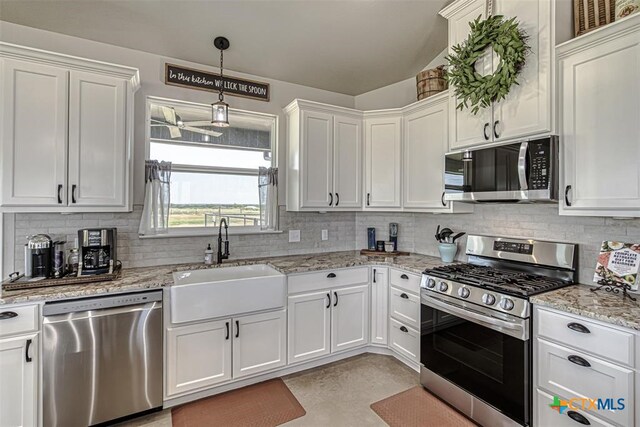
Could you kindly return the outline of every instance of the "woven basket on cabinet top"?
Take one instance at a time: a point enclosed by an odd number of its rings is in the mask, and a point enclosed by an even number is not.
[[[576,37],[604,25],[614,22],[615,18],[615,0],[574,0],[574,31]]]

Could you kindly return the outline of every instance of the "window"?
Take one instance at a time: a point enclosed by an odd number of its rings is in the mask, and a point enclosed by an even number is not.
[[[229,118],[230,126],[226,128],[211,127],[211,106],[207,105],[153,98],[149,98],[148,105],[149,140],[148,159],[172,162],[170,190],[169,233],[180,234],[219,226],[221,218],[225,218],[230,228],[242,231],[258,231],[262,229],[258,185],[259,167],[276,167],[275,143],[276,139],[276,116],[266,114],[234,110],[230,110]],[[275,204],[278,200],[267,200],[266,205]]]

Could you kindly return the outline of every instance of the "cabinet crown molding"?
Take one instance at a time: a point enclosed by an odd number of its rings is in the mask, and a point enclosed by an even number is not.
[[[557,57],[560,59],[582,50],[597,46],[638,31],[640,30],[640,14],[636,14],[597,29],[563,43],[556,46]]]
[[[284,112],[288,114],[296,110],[303,109],[311,109],[324,112],[331,114],[339,113],[356,117],[361,119],[363,112],[359,110],[319,102],[300,99],[296,98],[283,109]]]
[[[478,0],[457,0],[452,3],[444,8],[438,14],[447,19],[453,16],[461,10],[476,2]]]
[[[140,78],[138,69],[131,67],[125,66],[53,52],[4,42],[0,42],[0,58],[7,58],[39,63],[73,70],[98,73],[124,79],[129,81],[134,92],[138,90],[140,86]]]

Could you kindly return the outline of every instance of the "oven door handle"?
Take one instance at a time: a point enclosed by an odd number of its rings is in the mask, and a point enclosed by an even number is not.
[[[518,161],[518,176],[520,188],[521,191],[528,190],[527,172],[526,168],[528,149],[528,142],[522,142],[520,146]]]
[[[526,326],[526,320],[517,323],[504,320],[489,316],[469,308],[463,307],[429,296],[422,295],[421,302],[431,308],[438,309],[468,321],[483,325],[497,331],[519,339],[525,341],[529,339],[529,332]]]

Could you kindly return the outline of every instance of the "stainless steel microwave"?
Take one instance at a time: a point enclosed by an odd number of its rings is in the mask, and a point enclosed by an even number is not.
[[[545,138],[501,145],[496,145],[447,154],[445,158],[445,192],[444,199],[450,201],[479,202],[554,202],[558,200],[558,136],[551,136]]]

